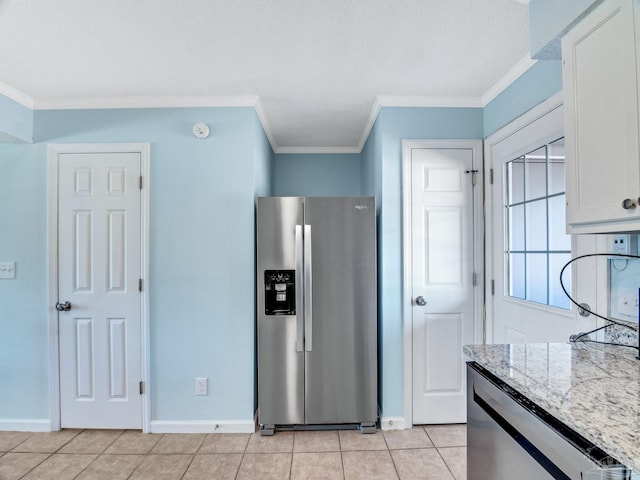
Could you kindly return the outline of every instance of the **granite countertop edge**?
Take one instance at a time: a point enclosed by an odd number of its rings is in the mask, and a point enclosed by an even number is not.
[[[578,342],[573,344],[565,343],[466,345],[463,350],[466,356],[519,392],[557,419],[629,468],[640,472],[640,363],[635,358],[637,352],[629,348]]]

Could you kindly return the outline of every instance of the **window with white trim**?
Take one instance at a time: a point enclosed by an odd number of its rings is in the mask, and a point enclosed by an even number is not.
[[[505,163],[506,202],[504,206],[506,231],[505,246],[505,263],[508,295],[515,298],[565,309],[570,309],[570,302],[561,289],[559,280],[560,270],[571,259],[571,237],[565,233],[565,165],[564,138],[561,138]],[[567,272],[564,277],[566,286],[569,291],[571,274]]]

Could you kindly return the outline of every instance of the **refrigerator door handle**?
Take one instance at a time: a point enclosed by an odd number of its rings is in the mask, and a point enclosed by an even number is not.
[[[312,352],[312,330],[313,326],[312,311],[312,253],[311,230],[311,226],[305,224],[304,229],[304,318],[305,340],[305,351]]]
[[[303,234],[302,225],[295,225],[295,282],[296,322],[296,351],[301,353],[304,349],[304,298],[303,294],[304,290],[303,277]]]

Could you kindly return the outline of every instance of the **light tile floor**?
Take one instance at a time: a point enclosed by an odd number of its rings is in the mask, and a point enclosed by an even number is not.
[[[283,479],[298,480],[331,479],[354,480],[421,479],[466,480],[466,425],[435,425],[431,426],[417,426],[409,430],[379,431],[375,434],[364,435],[356,431],[279,432],[274,437],[263,437],[258,434],[144,434],[135,431],[95,430],[68,430],[46,433],[0,432],[0,479],[5,480],[128,480],[220,480]]]

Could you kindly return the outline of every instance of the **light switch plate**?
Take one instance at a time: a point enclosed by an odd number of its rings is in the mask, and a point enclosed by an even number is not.
[[[0,279],[16,279],[16,262],[0,262]]]

